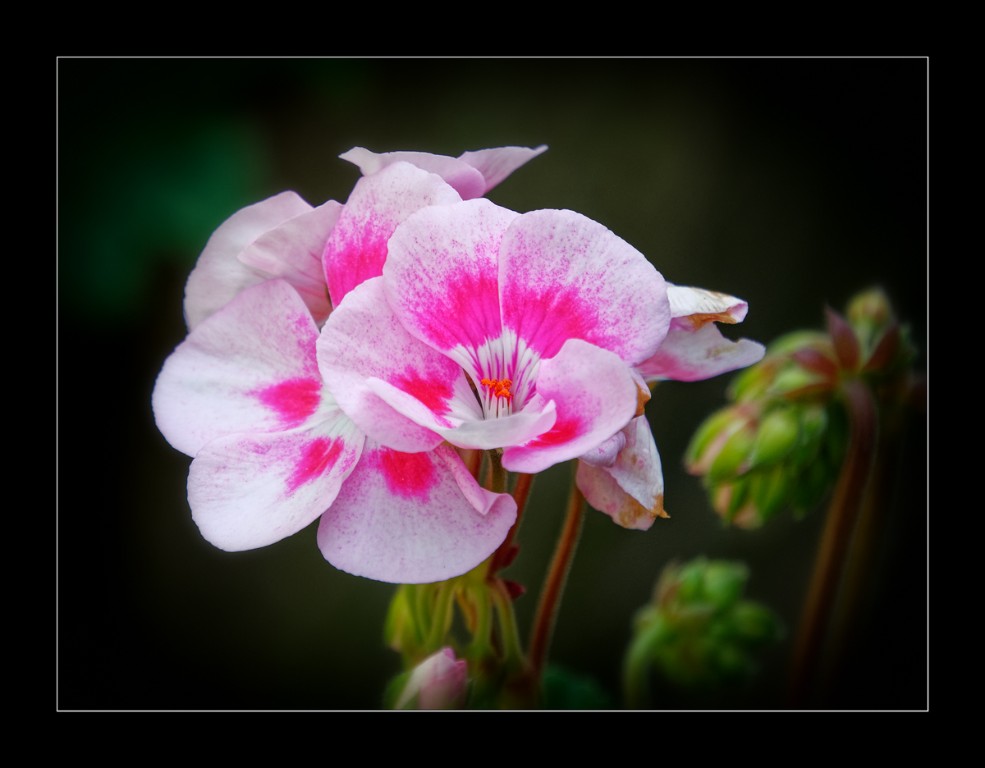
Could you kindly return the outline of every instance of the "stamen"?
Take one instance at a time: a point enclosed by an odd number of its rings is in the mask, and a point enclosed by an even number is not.
[[[511,401],[513,396],[510,390],[512,385],[512,379],[492,379],[484,378],[480,380],[481,384],[490,390],[495,397],[506,399],[508,402]]]

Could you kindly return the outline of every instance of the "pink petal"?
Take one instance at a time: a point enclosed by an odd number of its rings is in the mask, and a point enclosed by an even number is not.
[[[272,434],[240,434],[224,437],[207,444],[192,462],[188,482],[188,496],[193,518],[205,539],[221,549],[235,551],[266,546],[293,534],[310,524],[333,503],[343,482],[356,465],[365,439],[340,412],[336,411],[322,422],[307,428]]]
[[[664,279],[640,253],[597,222],[570,211],[545,210],[525,214],[517,219],[503,238],[500,271],[503,324],[543,357],[553,357],[567,339],[579,338],[615,353],[631,365],[650,357],[666,335],[671,314]]]
[[[368,441],[358,466],[347,480],[329,512],[322,517],[318,533],[318,543],[326,559],[336,567],[359,576],[395,583],[424,583],[447,579],[469,571],[490,556],[503,540],[516,517],[516,506],[511,496],[503,494],[484,502],[485,514],[477,510],[471,500],[481,495],[473,479],[469,493],[463,493],[460,483],[471,477],[453,450],[410,454],[400,453]]]
[[[437,176],[407,163],[397,162],[372,175],[361,178],[356,184],[325,247],[323,263],[332,305],[337,307],[346,294],[365,280],[380,275],[387,256],[387,242],[397,225],[415,211],[428,206],[449,204],[462,200],[457,193]]]
[[[446,417],[454,412],[458,402],[476,401],[467,380],[458,365],[408,334],[390,310],[383,293],[382,278],[374,278],[356,287],[335,310],[326,323],[317,344],[319,366],[327,386],[341,407],[368,436],[395,449],[413,452],[432,449],[441,441],[441,437],[411,421],[378,396],[371,385],[372,379],[379,379],[406,393],[428,417],[426,425],[451,425]],[[476,402],[471,417],[480,411]]]
[[[248,288],[195,328],[166,361],[156,383],[152,400],[157,425],[172,446],[192,457],[208,442],[228,434],[278,431],[298,426],[314,418],[323,401],[322,384],[315,357],[315,344],[319,330],[297,292],[284,281],[273,280]]]
[[[401,151],[386,153],[376,153],[361,147],[355,147],[339,157],[358,166],[364,175],[371,175],[396,162],[408,162],[419,168],[439,175],[460,194],[464,200],[480,197],[497,185],[518,168],[547,149],[546,144],[536,148],[516,147],[504,147],[465,152],[458,158],[421,152]]]
[[[406,162],[418,168],[438,175],[459,193],[462,199],[469,199],[482,196],[486,190],[486,183],[481,172],[472,165],[461,160],[449,156],[410,151],[401,151],[385,153],[376,153],[361,147],[356,147],[339,156],[359,167],[364,176],[372,175],[397,162]]]
[[[521,446],[504,448],[503,466],[511,471],[534,473],[560,462],[580,456],[596,447],[622,429],[635,414],[638,400],[637,389],[632,370],[613,353],[577,339],[567,342],[555,357],[541,362],[536,384],[537,392],[525,408],[538,407],[541,402],[554,401],[557,409],[557,419],[551,430]]]
[[[716,325],[710,322],[695,328],[687,317],[682,320],[675,318],[664,342],[653,356],[638,366],[639,371],[648,380],[671,379],[681,381],[694,381],[703,380],[753,364],[762,359],[765,353],[765,346],[747,339],[732,341],[723,336]]]
[[[519,216],[482,198],[448,206],[426,208],[416,213],[398,227],[390,241],[390,255],[383,271],[387,298],[396,315],[409,332],[438,350],[449,352],[460,346],[463,350],[475,350],[487,339],[499,338],[502,334],[498,279],[498,260],[500,241],[508,225]],[[466,366],[469,361],[459,358],[459,362]]]
[[[613,465],[606,467],[579,461],[576,476],[577,485],[591,506],[609,515],[618,524],[625,528],[647,530],[657,517],[668,517],[663,508],[664,485],[660,458],[646,417],[635,417],[622,433],[625,437],[625,444]]]
[[[546,144],[533,148],[510,146],[466,152],[461,155],[459,159],[478,169],[484,178],[485,185],[484,194],[496,186],[518,168],[547,150]],[[464,193],[462,199],[468,199]]]
[[[185,291],[185,317],[191,330],[247,287],[273,277],[300,278],[297,288],[306,291],[314,305],[313,311],[323,312],[324,298],[318,299],[318,290],[311,288],[312,278],[317,283],[324,283],[321,273],[310,264],[311,255],[318,257],[339,210],[339,204],[331,200],[315,210],[294,192],[287,191],[243,209],[232,215],[211,236],[188,280]],[[270,244],[276,243],[279,251],[275,252],[261,244],[252,265],[240,259],[259,238]]]

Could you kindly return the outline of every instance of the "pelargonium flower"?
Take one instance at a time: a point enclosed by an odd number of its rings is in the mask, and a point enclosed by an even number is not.
[[[341,570],[379,580],[407,583],[436,581],[456,576],[478,565],[500,544],[515,519],[516,505],[508,495],[491,493],[478,486],[455,451],[446,446],[431,451],[405,455],[368,439],[342,412],[323,384],[324,372],[316,358],[317,324],[299,294],[284,280],[268,280],[246,289],[195,327],[164,364],[152,397],[157,425],[172,446],[192,457],[187,494],[194,519],[206,540],[225,550],[244,550],[268,545],[300,530],[320,517],[318,544],[326,559]]]
[[[648,381],[671,379],[683,381],[702,380],[756,363],[764,356],[765,348],[757,342],[745,339],[734,342],[723,337],[714,323],[736,323],[744,319],[748,308],[744,301],[722,293],[671,284],[667,286],[672,317],[669,332],[655,354],[637,366],[637,371]],[[661,462],[648,421],[640,414],[621,432],[581,458],[575,475],[578,487],[593,507],[607,514],[623,527],[647,530],[657,517],[668,517],[664,507],[664,486]]]
[[[397,227],[388,243],[389,254],[380,277],[368,280],[346,296],[326,324],[317,347],[327,383],[341,406],[370,437],[400,450],[426,450],[442,439],[465,449],[503,448],[503,467],[513,471],[536,472],[589,451],[624,428],[636,412],[639,396],[638,377],[631,368],[653,356],[669,331],[671,312],[664,280],[644,256],[600,224],[572,211],[548,210],[519,214],[481,199],[420,209]],[[411,426],[426,428],[434,437],[420,443]]]
[[[408,675],[404,685],[393,705],[395,709],[410,709],[433,710],[459,708],[464,702],[467,694],[468,676],[467,661],[458,658],[450,647],[444,647],[427,658],[415,667]]]

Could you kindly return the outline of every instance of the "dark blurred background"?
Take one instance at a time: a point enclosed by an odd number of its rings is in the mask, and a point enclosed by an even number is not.
[[[336,156],[357,144],[378,151],[412,149],[446,154],[504,145],[551,146],[492,192],[491,200],[516,210],[569,207],[597,220],[641,250],[671,282],[728,291],[749,301],[749,318],[734,333],[767,342],[790,329],[821,326],[824,305],[840,308],[859,290],[881,284],[912,331],[925,365],[927,310],[927,60],[916,58],[766,59],[598,59],[594,60],[62,59],[58,62],[58,257],[57,706],[62,709],[357,709],[378,707],[383,686],[400,665],[381,640],[383,616],[394,587],[340,573],[324,562],[316,546],[314,526],[274,546],[247,553],[225,554],[200,539],[184,497],[189,459],[170,448],[155,428],[149,401],[156,373],[185,332],[181,309],[184,280],[211,232],[234,211],[284,189],[294,189],[312,204],[346,198],[359,172]],[[752,569],[746,595],[772,606],[788,629],[786,641],[763,655],[762,675],[715,705],[748,708],[781,707],[786,664],[822,521],[821,509],[798,522],[785,513],[755,533],[725,528],[710,508],[699,481],[683,473],[680,457],[696,425],[723,402],[728,376],[706,382],[661,384],[647,409],[665,466],[667,519],[645,533],[625,531],[597,512],[589,512],[559,619],[552,657],[559,665],[596,678],[617,703],[620,664],[635,610],[649,599],[658,572],[671,560],[704,555],[745,561]],[[864,596],[866,615],[852,638],[845,669],[831,683],[830,707],[920,710],[927,696],[927,429],[922,415],[911,429],[884,550]],[[561,517],[570,469],[558,466],[539,478],[520,535],[521,555],[508,574],[528,586],[517,612],[525,632]],[[670,697],[664,707],[691,706]]]

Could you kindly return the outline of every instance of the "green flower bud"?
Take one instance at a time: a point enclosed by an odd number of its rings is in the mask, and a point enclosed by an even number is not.
[[[754,417],[755,411],[745,406],[729,406],[716,412],[706,419],[699,427],[685,452],[685,466],[690,474],[701,475],[706,474],[725,442],[734,432],[747,428]]]
[[[800,437],[800,421],[798,409],[782,407],[770,411],[759,424],[748,458],[745,468],[747,470],[776,463],[784,459],[798,444]]]

